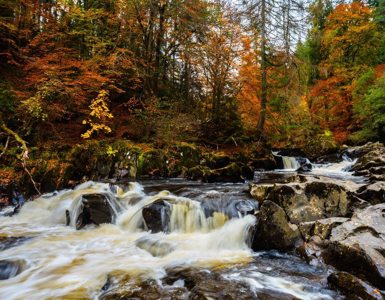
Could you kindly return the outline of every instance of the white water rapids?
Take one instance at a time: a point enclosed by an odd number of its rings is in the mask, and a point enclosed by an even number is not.
[[[67,190],[45,195],[24,205],[19,214],[9,217],[0,217],[0,237],[25,237],[29,238],[16,246],[0,251],[0,260],[21,261],[23,266],[22,271],[14,277],[0,281],[0,299],[98,299],[109,274],[123,273],[139,279],[160,279],[166,275],[166,269],[181,266],[188,266],[202,268],[210,268],[236,264],[246,264],[252,261],[254,255],[246,242],[250,227],[256,223],[254,215],[230,219],[220,211],[207,218],[199,202],[163,191],[151,196],[145,194],[142,185],[132,182],[126,190],[118,187],[115,191],[111,191],[110,186],[104,183],[87,182],[72,190]],[[100,193],[109,195],[110,203],[116,210],[117,217],[114,224],[103,224],[97,227],[92,225],[77,231],[73,226],[65,226],[65,211],[69,209],[72,218],[78,208],[81,195]],[[253,271],[252,275],[248,277],[241,273],[228,275],[229,280],[249,282],[252,289],[266,288],[279,291],[303,299],[332,299],[329,295],[307,290],[302,284]],[[160,199],[165,199],[172,204],[170,220],[170,233],[152,233],[143,229],[142,208]]]

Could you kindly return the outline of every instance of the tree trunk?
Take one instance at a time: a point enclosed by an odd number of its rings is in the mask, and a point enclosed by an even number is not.
[[[261,109],[259,115],[258,125],[257,127],[258,135],[261,136],[263,135],[265,121],[266,115],[267,93],[267,87],[268,89],[267,80],[267,68],[266,45],[266,0],[262,0],[261,5],[261,78]]]
[[[155,58],[155,66],[154,87],[154,92],[156,95],[158,94],[160,74],[161,72],[161,52],[163,44],[164,36],[165,28],[164,30],[165,16],[165,12],[167,3],[165,2],[161,2],[159,9],[159,28],[156,41]]]

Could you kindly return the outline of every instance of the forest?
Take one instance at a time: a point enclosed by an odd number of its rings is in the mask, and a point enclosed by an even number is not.
[[[0,0],[0,299],[93,299],[98,300],[131,299],[219,300],[282,299],[323,300],[358,299],[380,300],[385,298],[385,0]]]
[[[43,161],[47,170],[54,164],[67,164],[69,159],[62,156],[77,147],[103,141],[104,155],[113,156],[120,149],[110,143],[125,141],[144,150],[169,148],[178,143],[186,143],[194,147],[232,152],[236,149],[301,148],[311,156],[338,149],[342,144],[361,144],[368,141],[385,140],[385,1],[338,3],[327,0],[317,0],[311,3],[288,0],[272,1],[268,0],[239,2],[235,1],[179,0],[0,0],[0,159],[5,166],[1,173],[4,183],[19,174],[32,178],[35,167]]]

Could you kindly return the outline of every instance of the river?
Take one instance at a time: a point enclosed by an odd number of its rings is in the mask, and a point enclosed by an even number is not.
[[[26,203],[15,216],[0,216],[0,242],[2,246],[0,253],[0,272],[14,275],[0,281],[0,299],[103,299],[111,289],[118,289],[122,283],[121,278],[126,278],[125,289],[136,289],[140,299],[152,299],[146,292],[141,283],[148,282],[158,285],[160,289],[176,290],[186,291],[168,299],[189,299],[190,292],[185,277],[176,275],[174,270],[202,270],[216,275],[219,288],[240,284],[248,289],[248,293],[260,299],[335,299],[342,297],[328,288],[326,279],[330,271],[324,267],[308,265],[293,254],[274,252],[253,252],[248,245],[250,229],[256,222],[255,216],[238,214],[234,208],[234,202],[249,203],[248,184],[203,183],[177,179],[125,183],[111,187],[109,183],[86,182],[71,190],[66,190],[44,195],[33,201]],[[106,194],[114,210],[113,224],[88,225],[80,230],[76,229],[75,220],[83,194]],[[151,233],[143,223],[142,208],[160,199],[166,199],[171,205],[171,213],[167,232]],[[328,176],[328,167],[332,176],[340,175],[342,180],[349,180],[351,175],[345,170],[347,163],[342,163],[338,166],[326,165],[316,167],[310,175]],[[281,171],[257,173],[255,181],[267,181],[278,180],[287,175]],[[66,227],[66,209],[71,217],[70,225]],[[213,213],[207,215],[208,206]],[[175,273],[171,279],[169,273]]]

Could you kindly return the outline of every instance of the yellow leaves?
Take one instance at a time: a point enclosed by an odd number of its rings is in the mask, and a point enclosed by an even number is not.
[[[375,22],[373,22],[372,10],[367,6],[360,2],[355,2],[348,4],[340,4],[335,9],[328,17],[325,28],[325,36],[322,44],[325,49],[329,51],[329,60],[333,62],[344,61],[353,62],[357,59],[367,59],[367,55],[370,51],[369,48],[378,44],[377,37],[377,30]]]
[[[114,118],[110,111],[108,106],[108,102],[109,92],[103,89],[99,92],[98,96],[94,99],[89,107],[90,109],[90,116],[87,120],[83,120],[81,124],[87,125],[87,124],[91,127],[85,133],[81,135],[82,138],[87,139],[91,137],[93,133],[97,133],[101,132],[110,133],[112,130],[106,123],[108,120]]]

